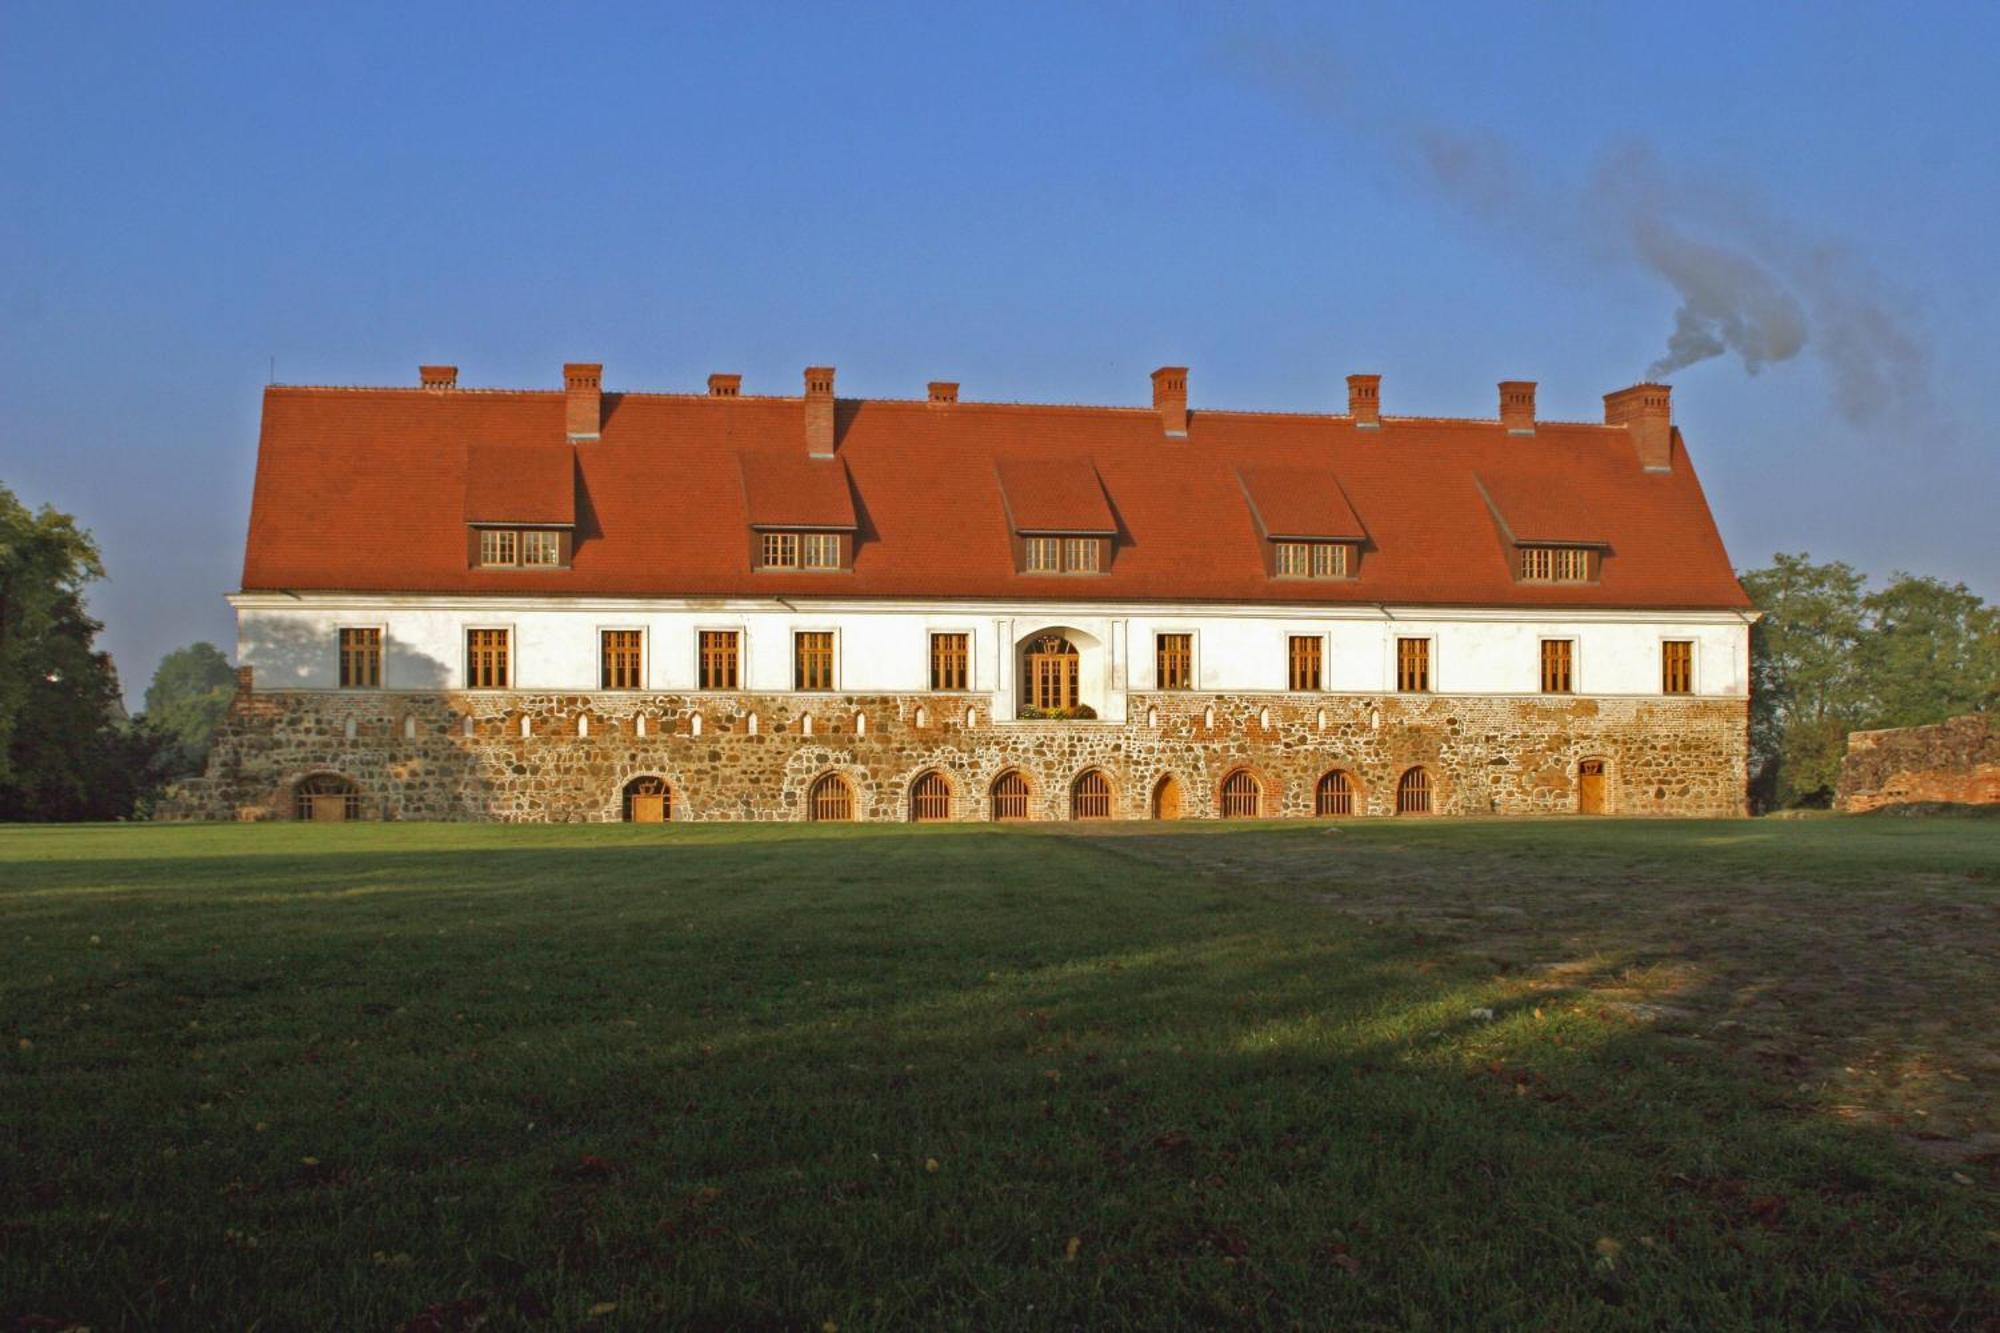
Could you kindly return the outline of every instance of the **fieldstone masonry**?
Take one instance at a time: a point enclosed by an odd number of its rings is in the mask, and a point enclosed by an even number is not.
[[[953,819],[988,819],[990,784],[1010,768],[1026,777],[1033,819],[1068,819],[1070,783],[1092,766],[1109,776],[1118,817],[1147,818],[1155,785],[1169,773],[1181,784],[1183,817],[1216,817],[1222,782],[1241,767],[1258,777],[1266,816],[1312,816],[1317,782],[1331,768],[1345,769],[1357,788],[1356,814],[1392,815],[1399,775],[1418,764],[1430,771],[1436,814],[1522,815],[1575,812],[1579,761],[1606,762],[1608,814],[1735,817],[1745,811],[1747,712],[1744,700],[1131,693],[1128,722],[994,720],[987,697],[930,694],[862,696],[253,691],[246,680],[214,745],[207,774],[176,789],[161,817],[215,820],[292,818],[294,787],[312,775],[339,774],[358,784],[365,819],[599,822],[623,818],[625,783],[650,774],[668,782],[674,820],[794,820],[806,818],[806,793],[819,774],[838,770],[853,784],[857,820],[907,820],[912,782],[934,769],[950,781]]]
[[[1856,814],[1888,806],[1940,804],[1971,805],[2000,804],[2000,720],[1976,713],[1929,726],[1850,732],[1837,789],[1837,808]]]

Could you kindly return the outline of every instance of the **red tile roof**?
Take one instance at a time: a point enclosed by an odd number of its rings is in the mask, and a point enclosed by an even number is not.
[[[1342,490],[1331,464],[1314,468],[1250,467],[1239,469],[1239,479],[1267,538],[1298,538],[1363,542],[1368,534]]]
[[[245,589],[683,596],[841,596],[1665,608],[1747,608],[1685,451],[1669,473],[1643,473],[1625,428],[1541,422],[1532,437],[1508,436],[1498,422],[1387,418],[1370,431],[1343,417],[1194,411],[1185,440],[1165,437],[1158,413],[1142,409],[840,400],[837,455],[851,480],[857,534],[850,573],[751,572],[744,457],[799,460],[805,451],[802,399],[606,393],[601,438],[575,446],[577,536],[570,570],[469,570],[463,505],[472,447],[545,448],[566,438],[562,392],[268,388],[243,581]],[[1017,573],[999,474],[1035,463],[1090,464],[1118,527],[1108,572],[1098,578]],[[1357,579],[1272,580],[1240,476],[1270,470],[1332,474],[1368,531]],[[1593,519],[1608,547],[1600,581],[1585,585],[1518,584],[1477,478],[1514,495],[1561,494]]]
[[[1504,531],[1515,542],[1533,544],[1603,545],[1607,542],[1591,495],[1576,490],[1538,485],[1517,476],[1479,474],[1478,481]]]
[[[852,530],[857,526],[847,469],[839,459],[814,459],[801,451],[794,453],[745,453],[738,456],[744,490],[745,518],[750,527]]]
[[[1115,534],[1118,526],[1106,500],[1101,480],[1088,458],[1045,458],[1003,457],[997,461],[997,473],[1015,533],[1068,533]]]
[[[569,526],[575,523],[576,485],[574,447],[569,444],[493,444],[475,440],[467,445],[464,473],[465,517],[468,523],[508,523]]]

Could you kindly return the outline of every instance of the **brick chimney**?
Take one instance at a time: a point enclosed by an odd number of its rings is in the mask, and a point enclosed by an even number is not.
[[[835,431],[834,367],[808,367],[804,373],[805,434],[808,453],[811,457],[830,458],[834,455]]]
[[[1531,435],[1535,433],[1536,381],[1504,381],[1499,383],[1499,414],[1501,422],[1509,435]]]
[[[1673,452],[1669,385],[1641,383],[1604,396],[1606,425],[1626,427],[1643,470],[1650,472],[1668,472],[1672,470]]]
[[[928,404],[934,407],[941,407],[957,403],[959,398],[959,386],[957,382],[933,381],[928,384]]]
[[[1349,396],[1349,413],[1358,427],[1373,429],[1380,427],[1379,405],[1379,385],[1382,377],[1378,374],[1352,374],[1347,377]]]
[[[709,397],[740,397],[742,375],[737,373],[715,373],[708,376],[707,386]]]
[[[1166,435],[1173,438],[1185,438],[1188,432],[1188,418],[1187,367],[1160,367],[1152,373],[1153,407],[1159,415]]]
[[[458,367],[448,365],[423,365],[419,367],[421,387],[430,390],[450,390],[456,387]]]
[[[566,430],[570,441],[594,440],[600,437],[602,421],[601,386],[601,363],[567,363],[564,367],[566,398]]]

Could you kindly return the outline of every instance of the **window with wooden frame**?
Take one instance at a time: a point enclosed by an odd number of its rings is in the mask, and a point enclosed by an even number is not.
[[[1273,542],[1273,572],[1276,577],[1293,578],[1335,579],[1348,577],[1351,569],[1350,542],[1292,541]]]
[[[808,794],[808,817],[815,821],[846,821],[854,818],[854,792],[845,778],[835,773],[822,774],[812,785]]]
[[[1026,780],[1018,770],[1009,770],[996,777],[991,787],[991,815],[995,821],[1025,820],[1030,817],[1030,790]]]
[[[382,630],[372,627],[341,628],[338,633],[339,685],[342,689],[377,688],[381,686],[382,646]]]
[[[609,690],[634,690],[643,688],[643,633],[637,630],[606,630],[600,632],[601,654],[601,670],[600,687]]]
[[[1662,642],[1662,692],[1666,694],[1688,694],[1693,693],[1694,643],[1686,640],[1668,640]]]
[[[1071,790],[1071,819],[1076,820],[1103,820],[1112,818],[1113,791],[1109,780],[1101,770],[1091,768],[1082,774],[1073,782]]]
[[[1032,573],[1096,574],[1104,571],[1104,539],[1096,536],[1029,536],[1022,539],[1022,571]]]
[[[1519,579],[1530,582],[1590,582],[1595,576],[1593,550],[1587,547],[1525,546],[1519,549]]]
[[[834,667],[834,634],[827,631],[801,631],[794,634],[795,654],[794,688],[803,691],[827,691],[833,689]]]
[[[511,684],[511,631],[504,629],[469,629],[467,633],[467,687],[471,689],[506,689]]]
[[[919,777],[911,788],[910,817],[913,822],[931,822],[948,820],[951,815],[951,787],[947,777],[935,770],[930,770]]]
[[[565,532],[550,528],[507,528],[479,527],[477,531],[476,559],[480,567],[509,568],[562,568],[565,563]]]
[[[930,688],[934,691],[962,691],[970,689],[969,635],[965,633],[934,633],[930,635]]]
[[[843,548],[840,534],[829,532],[766,531],[759,535],[759,569],[837,570],[843,568]]]
[[[1256,818],[1261,814],[1262,796],[1261,785],[1253,774],[1246,770],[1237,770],[1225,780],[1221,793],[1221,813],[1223,818]]]
[[[1399,779],[1396,792],[1395,812],[1399,815],[1429,815],[1433,809],[1433,788],[1430,776],[1425,768],[1419,766],[1407,770]]]
[[[739,688],[740,632],[727,630],[713,631],[700,631],[698,638],[698,672],[699,688],[706,690],[734,690]]]
[[[1163,690],[1187,690],[1192,688],[1192,635],[1188,633],[1163,633],[1156,635],[1156,688]]]
[[[1430,640],[1423,638],[1397,638],[1397,688],[1399,692],[1414,693],[1430,692],[1431,686]]]
[[[1316,692],[1322,689],[1322,664],[1323,642],[1319,636],[1290,636],[1288,656],[1289,664],[1289,688],[1296,692]]]
[[[1574,642],[1566,639],[1541,640],[1541,691],[1546,694],[1567,694],[1574,691]]]

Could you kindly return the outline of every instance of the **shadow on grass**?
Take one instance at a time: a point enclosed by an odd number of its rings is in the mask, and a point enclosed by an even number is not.
[[[791,1328],[1284,1325],[1953,1325],[1990,1301],[1992,1197],[1820,1115],[1795,1091],[1559,981],[1526,993],[1487,957],[1447,949],[1455,929],[1401,904],[1483,893],[1551,860],[1550,837],[1436,826],[1364,835],[1258,829],[997,835],[987,830],[707,832],[605,847],[586,837],[418,831],[385,839],[238,842],[31,864],[4,844],[0,928],[21,945],[4,985],[7,1086],[0,1313],[153,1327],[265,1322],[392,1328],[429,1307],[516,1324],[597,1322]],[[1561,844],[1562,884],[1600,894],[1666,865],[1721,875],[1681,830],[1633,849],[1600,830]],[[1635,921],[1631,939],[1595,938],[1592,978],[1651,964],[1657,944]],[[1697,969],[1679,993],[1690,1010],[1735,1002]]]

